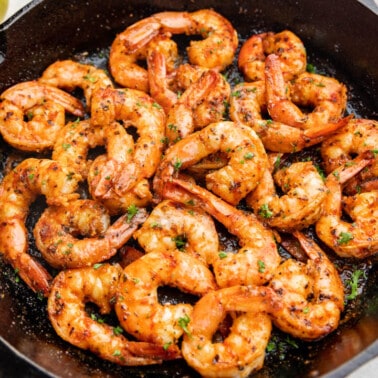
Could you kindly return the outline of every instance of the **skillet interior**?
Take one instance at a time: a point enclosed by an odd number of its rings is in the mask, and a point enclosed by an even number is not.
[[[211,7],[227,17],[236,27],[241,36],[247,36],[254,31],[291,29],[301,37],[313,62],[346,83],[351,94],[348,111],[356,113],[360,116],[378,119],[378,94],[376,90],[378,81],[377,17],[354,0],[344,1],[341,8],[337,8],[326,0],[314,2],[310,1],[217,1],[207,0],[186,2],[174,0],[134,1],[115,0],[109,1],[94,0],[85,2],[70,0],[59,2],[52,0],[36,0],[15,17],[9,20],[0,32],[0,91],[18,82],[33,79],[39,76],[45,67],[56,60],[66,58],[85,51],[96,54],[97,49],[108,47],[116,34],[135,21],[156,12],[166,10],[192,10]],[[91,355],[70,347],[57,337],[47,322],[39,299],[26,289],[23,284],[14,282],[14,274],[10,268],[2,264],[0,276],[0,336],[3,341],[46,374],[67,377],[105,376],[110,377],[130,376],[193,377],[198,376],[182,362],[175,362],[156,367],[121,369],[97,359]],[[298,359],[298,352],[288,349],[285,362],[276,359],[256,375],[262,377],[289,376],[308,376],[316,372],[320,374],[343,375],[378,352],[377,336],[378,314],[377,302],[378,296],[374,261],[370,261],[371,273],[363,298],[369,298],[368,304],[363,306],[363,300],[356,304],[363,309],[360,317],[314,347],[306,349],[305,356]],[[4,145],[1,149],[2,163],[10,151]],[[347,343],[360,343],[358,348],[348,348]]]

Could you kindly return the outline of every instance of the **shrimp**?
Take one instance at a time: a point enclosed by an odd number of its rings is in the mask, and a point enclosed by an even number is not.
[[[269,32],[257,34],[252,36],[242,45],[238,58],[238,66],[247,81],[256,81],[265,79],[264,69],[266,56],[275,53],[278,57],[285,81],[291,80],[306,70],[307,60],[307,54],[303,43],[298,36],[288,30],[277,33]]]
[[[186,169],[199,162],[204,158],[219,151],[226,154],[229,159],[228,164],[220,169],[206,175],[206,184],[207,188],[231,204],[236,204],[256,187],[268,163],[266,152],[260,140],[251,128],[231,122],[226,121],[211,124],[179,141],[167,150],[154,178],[154,188],[157,195],[161,195],[164,185],[182,169]]]
[[[136,89],[146,92],[150,92],[150,84],[148,71],[137,62],[143,60],[149,61],[152,54],[162,55],[165,69],[164,75],[171,76],[175,69],[176,63],[178,59],[178,51],[176,43],[170,37],[170,33],[160,33],[159,35],[155,29],[160,29],[160,23],[152,21],[150,17],[134,24],[121,33],[117,35],[111,46],[109,60],[109,65],[110,71],[116,82],[126,88]],[[141,35],[136,36],[135,32],[140,29]]]
[[[182,342],[182,354],[187,363],[204,377],[246,377],[263,367],[265,352],[271,333],[272,326],[268,312],[272,310],[275,292],[265,287],[234,286],[210,292],[201,298],[195,305],[187,326],[187,331]],[[232,325],[228,334],[222,342],[214,342],[213,338],[221,322],[231,313]]]
[[[71,201],[79,197],[77,190],[80,177],[70,171],[70,169],[52,160],[29,158],[19,164],[16,168],[6,175],[0,185],[0,251],[28,286],[34,291],[47,295],[50,288],[51,277],[44,267],[28,253],[28,232],[25,225],[30,206],[39,195],[44,195],[49,205],[67,205]]]
[[[273,232],[260,223],[253,213],[246,213],[236,208],[204,189],[194,184],[181,179],[173,179],[166,186],[164,192],[164,198],[173,200],[184,203],[191,204],[196,207],[200,207],[221,223],[233,235],[237,237],[241,248],[235,253],[224,251],[220,251],[217,259],[213,263],[213,269],[217,284],[220,288],[236,285],[262,285],[268,282],[272,277],[280,262],[280,258],[274,238]]]
[[[352,177],[371,163],[376,164],[376,160],[369,151],[337,168],[328,175],[326,181],[326,185],[328,190],[324,205],[324,209],[322,215],[317,222],[315,226],[316,232],[319,238],[339,256],[347,258],[357,258],[361,259],[373,255],[378,252],[378,226],[377,222],[378,210],[377,193],[376,191],[358,194],[350,199],[345,199],[346,209],[352,219],[352,223],[342,219],[342,186],[348,179]]]
[[[29,81],[17,84],[8,89],[1,94],[0,113],[0,132],[7,143],[20,150],[41,152],[52,148],[58,132],[65,125],[65,110],[80,117],[84,115],[84,111],[81,102],[63,91],[51,86],[42,84],[35,81]]]
[[[95,201],[88,199],[80,199],[72,202],[67,206],[50,206],[42,213],[33,230],[36,245],[43,257],[52,267],[62,269],[87,267],[107,260],[116,254],[117,250],[129,240],[138,227],[147,217],[146,211],[141,209],[132,217],[128,214],[122,215],[110,226],[110,218],[106,209]]]
[[[352,160],[354,156],[370,150],[376,150],[378,143],[378,121],[366,119],[351,119],[348,123],[334,135],[323,142],[320,149],[321,155],[323,159],[323,163],[326,173],[329,174],[338,167]],[[378,161],[370,165],[368,170],[363,170],[357,175],[348,180],[347,186],[351,192],[366,184],[375,180],[378,176]]]
[[[123,366],[135,366],[161,363],[164,360],[177,358],[178,354],[168,349],[166,350],[160,346],[149,343],[127,340],[121,333],[118,327],[113,327],[103,322],[98,321],[95,316],[90,316],[86,311],[85,306],[88,301],[97,305],[101,314],[108,314],[112,310],[117,286],[122,269],[119,265],[103,264],[98,266],[61,271],[54,279],[48,300],[47,309],[49,318],[55,331],[62,339],[79,348],[89,350],[104,359]]]
[[[105,71],[89,64],[85,64],[71,60],[65,60],[61,61],[56,61],[46,68],[38,82],[71,91],[78,87],[82,89],[86,100],[87,107],[89,108],[90,106],[92,96],[95,91],[101,88],[113,87],[113,83]]]
[[[326,196],[326,187],[324,182],[318,171],[312,162],[297,162],[286,168],[281,169],[273,175],[269,170],[266,170],[261,182],[253,192],[247,196],[247,204],[253,208],[255,214],[264,222],[271,226],[286,232],[305,228],[317,221],[321,215],[322,210],[322,206]],[[275,181],[285,194],[281,196],[277,194],[275,186]]]
[[[230,95],[230,87],[222,75],[212,70],[208,70],[202,74],[200,78],[187,89],[170,109],[168,113],[166,125],[166,135],[170,143],[172,144],[194,132],[196,129],[200,129],[212,123],[218,122],[222,121],[225,111],[225,103],[227,103]]]
[[[108,166],[108,172],[102,175],[105,180],[100,181],[100,186],[96,191],[96,195],[105,197],[109,197],[109,185],[119,195],[123,195],[135,186],[140,180],[150,178],[155,172],[160,161],[163,148],[164,138],[164,130],[166,118],[163,110],[150,96],[141,91],[129,89],[120,89],[106,88],[108,89],[96,91],[92,99],[92,113],[91,123],[96,127],[103,127],[119,120],[123,122],[124,127],[134,126],[137,129],[138,137],[132,152],[132,161],[122,165],[122,169],[117,171]]]
[[[279,60],[277,56],[273,54],[267,57],[265,70],[266,80],[266,89],[267,105],[268,111],[273,120],[295,127],[302,129],[308,129],[317,128],[322,125],[329,126],[341,124],[345,125],[346,121],[342,117],[346,107],[347,95],[347,90],[345,85],[333,78],[311,73],[303,73],[296,78],[292,83],[285,83],[280,66]],[[308,113],[304,113],[298,106],[309,107],[313,107],[312,111]]]
[[[267,106],[265,86],[265,81],[257,81],[252,83],[240,83],[234,87],[231,95],[229,112],[231,120],[249,126],[258,134],[267,150],[277,152],[286,152],[290,153],[300,151],[305,148],[320,143],[344,125],[341,122],[333,124],[322,125],[304,130],[278,122],[273,121],[270,119],[263,119],[263,114],[267,112]],[[347,123],[347,116],[344,122]]]
[[[153,343],[164,346],[170,346],[173,351],[179,351],[177,344],[185,329],[185,319],[191,315],[192,305],[188,303],[172,304],[168,303],[162,304],[158,301],[158,287],[170,285],[190,294],[201,296],[217,288],[212,274],[206,265],[193,256],[184,253],[177,250],[169,251],[156,251],[148,253],[125,267],[118,284],[117,297],[115,308],[119,321],[124,329],[139,340]]]
[[[276,293],[281,306],[270,313],[274,323],[277,327],[295,337],[308,341],[317,340],[329,334],[338,327],[341,313],[344,307],[344,289],[339,275],[335,267],[318,245],[299,231],[295,231],[293,235],[297,238],[308,257],[307,264],[293,259],[288,259],[278,267],[269,285]]]
[[[141,228],[134,233],[134,238],[137,238],[139,244],[147,253],[155,251],[169,251],[177,249],[191,255],[197,257],[209,266],[218,255],[219,251],[219,244],[218,235],[212,218],[206,213],[198,209],[194,210],[189,206],[169,200],[162,200],[152,211],[148,218],[144,223]]]

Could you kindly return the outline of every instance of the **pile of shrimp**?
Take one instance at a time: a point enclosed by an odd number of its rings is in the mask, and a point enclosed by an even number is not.
[[[180,358],[204,377],[245,377],[263,367],[267,346],[274,327],[306,342],[322,339],[338,328],[345,301],[345,287],[328,253],[351,259],[364,259],[378,253],[378,122],[346,115],[347,87],[337,79],[308,71],[305,44],[291,31],[258,33],[241,42],[233,25],[220,14],[207,8],[193,12],[162,12],[141,20],[119,32],[111,46],[107,70],[70,59],[54,62],[35,80],[19,83],[5,90],[0,97],[0,132],[5,142],[28,157],[4,175],[0,188],[0,253],[32,290],[47,297],[47,315],[58,335],[74,346],[92,351],[101,358],[126,366],[149,365]],[[157,289],[168,285],[198,298],[194,303],[160,303]],[[46,197],[46,207],[29,235],[25,224],[31,204],[40,196]],[[292,154],[316,145],[322,158],[320,166],[311,161],[287,162]],[[105,324],[86,312],[86,302],[96,303],[100,314],[115,312],[119,326]],[[302,259],[278,253],[283,235],[290,235],[302,252]],[[239,242],[235,251],[222,244],[218,231],[221,225]],[[236,63],[243,81],[234,85],[222,74],[231,65]],[[196,36],[185,50],[176,44],[174,35]],[[28,253],[30,235],[41,255],[40,260]],[[310,226],[317,232],[318,244],[306,232]],[[94,157],[91,151],[100,146],[102,152]]]

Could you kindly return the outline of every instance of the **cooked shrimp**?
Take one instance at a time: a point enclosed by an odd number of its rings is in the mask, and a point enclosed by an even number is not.
[[[117,297],[115,308],[119,321],[124,329],[139,340],[155,343],[164,346],[171,345],[172,351],[178,351],[177,342],[184,332],[183,321],[192,314],[192,305],[187,303],[172,304],[168,303],[162,304],[158,302],[158,288],[162,286],[172,286],[190,294],[201,296],[216,288],[214,277],[206,265],[193,256],[176,250],[170,252],[158,251],[149,253],[126,266],[118,284]]]
[[[252,36],[242,45],[238,58],[238,66],[248,81],[256,81],[265,79],[265,59],[269,54],[277,54],[285,81],[291,80],[301,73],[305,72],[307,63],[307,54],[303,43],[298,36],[289,30],[285,30],[278,33],[269,32],[257,34]]]
[[[182,353],[187,363],[204,377],[246,377],[262,368],[264,362],[265,352],[271,333],[272,326],[270,318],[267,312],[271,310],[274,292],[264,287],[233,286],[208,293],[195,304],[192,314],[188,320],[187,331],[182,342]],[[227,315],[231,315],[232,323],[229,333],[222,342],[214,342],[213,338],[221,322],[225,319]]]
[[[267,57],[265,70],[266,80],[266,87],[267,105],[268,111],[273,120],[302,129],[307,129],[316,128],[322,125],[331,125],[345,122],[342,117],[346,107],[347,95],[346,97],[347,90],[345,85],[333,78],[311,73],[304,73],[300,75],[291,83],[285,83],[281,69],[278,57],[272,54]],[[313,107],[312,111],[308,113],[304,113],[298,106],[309,107]]]
[[[334,135],[323,142],[320,150],[325,170],[327,174],[331,172],[338,167],[352,160],[354,156],[370,150],[376,150],[378,145],[378,121],[365,119],[351,119],[348,123]],[[356,190],[364,184],[375,180],[378,176],[378,161],[369,165],[369,169],[363,170],[357,175],[348,180],[347,186]]]
[[[296,162],[288,167],[279,170],[274,175],[267,169],[260,183],[252,193],[247,196],[247,204],[253,208],[254,212],[259,219],[272,227],[275,227],[282,231],[287,232],[305,228],[316,222],[320,217],[327,190],[324,182],[318,171],[312,162]],[[284,195],[280,196],[276,193],[275,182],[282,190]]]
[[[170,109],[168,113],[166,125],[166,135],[170,143],[172,144],[194,132],[196,129],[200,129],[212,123],[219,122],[223,119],[225,111],[225,103],[227,103],[230,95],[230,87],[222,75],[212,70],[208,70],[194,83],[187,89],[184,92],[177,101]]]
[[[341,313],[344,307],[344,290],[340,277],[335,267],[318,245],[299,231],[295,231],[294,235],[298,240],[308,257],[307,264],[293,259],[288,259],[278,267],[269,285],[276,293],[281,306],[271,312],[274,324],[282,330],[296,337],[309,341],[320,339],[333,331],[338,327]]]
[[[129,221],[130,215],[126,213],[120,217],[111,225],[109,215],[106,209],[95,201],[80,199],[75,201],[71,201],[68,206],[50,206],[44,211],[34,227],[34,236],[36,245],[43,257],[52,267],[61,269],[72,268],[79,268],[93,265],[107,260],[116,254],[117,250],[129,240],[138,227],[147,217],[145,210],[141,208]]]
[[[267,104],[265,86],[265,81],[258,81],[251,83],[240,83],[234,87],[231,95],[229,112],[231,120],[247,125],[253,129],[261,139],[266,149],[275,152],[286,152],[290,153],[300,151],[305,148],[320,143],[347,123],[348,118],[344,118],[342,122],[326,124],[313,127],[305,130],[268,119],[263,119],[263,115],[267,112]]]
[[[163,199],[152,211],[148,218],[140,229],[135,232],[134,236],[145,252],[179,250],[199,258],[206,264],[211,264],[213,260],[217,258],[219,251],[219,246],[218,235],[212,218],[206,213],[198,209],[193,210],[190,206]]]
[[[228,156],[229,160],[228,164],[217,171],[211,172],[206,175],[206,184],[207,188],[231,204],[236,204],[256,187],[268,163],[266,152],[260,140],[251,128],[235,123],[227,121],[211,124],[179,141],[168,149],[163,160],[158,169],[154,179],[154,187],[157,194],[161,195],[164,185],[181,170],[186,169],[210,155],[220,151]]]
[[[120,171],[113,171],[109,166],[105,178],[109,176],[111,179],[105,180],[107,185],[101,185],[96,195],[106,198],[107,194],[106,190],[110,189],[108,185],[119,195],[123,195],[135,186],[140,180],[150,178],[155,172],[160,161],[163,148],[164,138],[164,130],[166,117],[161,107],[148,95],[138,90],[126,89],[120,89],[106,88],[108,89],[96,91],[92,100],[92,116],[91,121],[94,126],[102,127],[110,124],[117,120],[122,121],[125,128],[132,126],[137,129],[138,137],[136,141],[132,155],[132,161],[123,166]],[[104,183],[103,179],[100,183]]]
[[[0,132],[7,143],[18,149],[26,151],[43,151],[52,148],[58,132],[65,125],[65,110],[75,115],[80,116],[84,115],[83,109],[80,101],[61,90],[54,87],[42,84],[35,81],[29,81],[17,84],[8,89],[1,94],[0,113]]]
[[[112,81],[104,70],[88,64],[85,64],[71,60],[65,60],[61,61],[57,61],[48,66],[39,79],[39,82],[70,91],[74,90],[76,88],[82,88],[86,101],[87,106],[89,109],[93,92],[101,88],[113,87]]]
[[[224,225],[229,232],[237,237],[241,248],[235,253],[220,251],[217,259],[213,263],[213,270],[219,287],[226,287],[236,285],[262,285],[268,282],[271,278],[280,262],[280,258],[272,231],[259,222],[253,213],[246,213],[232,206],[206,190],[196,185],[180,179],[173,179],[166,185],[163,197],[180,202],[193,204],[193,206],[202,208],[218,221]]]
[[[0,251],[29,287],[34,291],[41,292],[45,295],[49,293],[51,276],[38,261],[28,254],[28,232],[25,225],[25,221],[29,211],[29,207],[39,195],[44,195],[48,204],[53,205],[67,205],[70,201],[80,196],[76,192],[80,177],[72,173],[69,168],[51,160],[29,158],[20,163],[17,167],[5,176],[0,186]]]
[[[378,252],[378,225],[377,221],[378,217],[377,196],[376,191],[369,193],[362,193],[350,199],[344,199],[347,205],[346,209],[352,219],[352,223],[342,219],[342,204],[343,200],[342,195],[342,186],[347,180],[372,163],[377,163],[370,153],[359,155],[359,156],[353,160],[346,163],[327,176],[326,185],[328,190],[324,205],[324,210],[322,215],[316,223],[316,232],[318,236],[325,244],[336,252],[339,256],[348,258],[364,258],[373,255]]]
[[[151,16],[134,24],[118,35],[113,42],[110,50],[109,63],[110,71],[116,82],[124,87],[128,88],[137,89],[146,92],[150,90],[148,71],[137,63],[142,60],[149,60],[150,55],[156,53],[158,57],[162,56],[165,67],[164,75],[171,76],[175,68],[178,57],[178,52],[176,43],[170,37],[170,33],[158,33],[160,26],[159,22],[151,20]]]
[[[62,339],[79,348],[89,350],[104,359],[123,366],[136,366],[161,363],[163,360],[177,358],[177,354],[169,349],[166,350],[160,346],[149,343],[128,340],[120,333],[119,329],[97,320],[95,316],[90,316],[86,311],[85,306],[88,301],[97,305],[101,314],[108,314],[112,310],[117,286],[122,270],[119,265],[103,264],[99,266],[61,271],[55,278],[52,287],[48,300],[47,308],[49,318],[56,332]]]

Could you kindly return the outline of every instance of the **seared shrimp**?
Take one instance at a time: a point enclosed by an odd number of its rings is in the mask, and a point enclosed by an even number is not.
[[[158,302],[158,287],[170,285],[190,294],[201,296],[217,288],[212,274],[205,264],[194,257],[177,250],[168,252],[150,252],[125,267],[118,284],[117,299],[115,307],[118,318],[123,328],[130,334],[134,336],[139,340],[155,343],[165,347],[170,345],[173,351],[179,351],[177,343],[185,330],[185,319],[191,316],[192,305],[187,303],[170,304],[168,303],[162,304]]]
[[[147,217],[145,210],[141,208],[128,222],[129,214],[125,214],[119,218],[111,225],[109,215],[106,209],[95,201],[80,199],[72,202],[67,206],[49,206],[42,214],[34,228],[34,234],[36,245],[43,257],[52,267],[62,269],[87,267],[105,261],[114,256],[118,249],[124,245],[132,236],[138,227]]]
[[[318,245],[299,231],[295,231],[294,235],[298,240],[309,258],[306,263],[289,258],[278,267],[269,285],[276,293],[281,306],[275,309],[271,314],[274,324],[283,331],[301,339],[309,341],[320,339],[333,331],[338,327],[341,313],[344,307],[344,290],[340,277],[335,267]]]
[[[279,170],[274,175],[267,169],[260,183],[254,191],[247,196],[247,204],[253,208],[254,212],[260,220],[266,223],[271,227],[275,227],[285,232],[289,232],[298,229],[303,229],[316,222],[320,217],[327,190],[324,182],[318,171],[312,162],[298,162]],[[284,195],[280,196],[276,193],[275,182],[282,190]]]
[[[1,94],[0,113],[0,132],[7,143],[18,149],[26,151],[35,151],[39,152],[52,148],[58,132],[65,125],[65,110],[75,115],[80,116],[84,116],[84,111],[80,101],[61,90],[57,88],[39,83],[35,81],[29,81],[17,84],[8,89]]]
[[[266,152],[260,140],[251,128],[235,123],[227,121],[211,124],[179,141],[168,149],[163,160],[158,169],[154,179],[154,187],[157,194],[161,195],[166,182],[176,175],[180,169],[184,170],[197,163],[206,157],[220,151],[228,156],[229,160],[227,165],[216,171],[211,172],[206,175],[206,184],[207,188],[231,204],[236,204],[256,187],[268,163]]]
[[[212,70],[208,70],[202,74],[200,78],[187,89],[185,91],[169,111],[166,124],[166,135],[170,143],[172,144],[194,132],[196,129],[200,129],[212,123],[218,122],[223,119],[225,111],[225,103],[227,103],[230,95],[230,87],[222,75]]]
[[[267,57],[265,70],[266,80],[266,87],[267,105],[268,111],[273,120],[295,127],[302,129],[310,129],[340,123],[345,124],[345,120],[341,118],[346,108],[347,94],[346,86],[342,83],[333,78],[311,73],[304,73],[300,75],[291,83],[285,83],[281,69],[278,57],[272,54]],[[313,107],[312,111],[308,113],[304,113],[298,106],[309,107]]]
[[[177,358],[177,354],[168,349],[166,350],[160,346],[149,343],[128,340],[120,333],[119,329],[97,320],[95,316],[91,317],[86,311],[85,306],[88,301],[97,305],[101,314],[108,314],[112,310],[117,286],[122,270],[119,265],[103,264],[99,266],[61,271],[55,278],[49,295],[47,308],[49,318],[56,332],[62,339],[79,348],[89,350],[104,359],[123,366],[135,366],[161,363],[163,360]]]
[[[351,119],[346,126],[341,129],[334,135],[323,142],[320,150],[325,170],[327,174],[331,172],[338,167],[352,160],[354,156],[370,150],[376,150],[378,145],[378,121],[365,119]],[[378,160],[369,166],[369,169],[363,170],[357,175],[348,180],[347,186],[349,191],[358,191],[361,187],[366,186],[369,182],[376,181],[378,177]]]
[[[206,190],[196,185],[180,179],[173,179],[166,185],[163,197],[185,203],[189,203],[193,206],[202,208],[226,227],[229,232],[237,237],[241,248],[235,253],[220,251],[217,259],[213,263],[213,270],[219,287],[226,287],[236,285],[262,285],[268,282],[271,278],[280,262],[280,258],[272,231],[264,226],[252,213],[246,213],[237,209]]]
[[[265,352],[271,333],[272,326],[268,312],[272,310],[274,292],[268,288],[263,287],[233,286],[208,293],[195,304],[192,315],[188,319],[187,331],[184,337],[182,345],[182,353],[187,363],[204,377],[246,377],[262,368],[264,362]],[[232,323],[229,334],[220,342],[214,342],[213,338],[221,322],[231,313]]]
[[[123,195],[135,186],[140,180],[150,178],[155,172],[160,161],[163,148],[164,138],[164,130],[166,118],[164,112],[158,104],[154,102],[150,96],[138,90],[126,89],[118,89],[108,88],[106,89],[97,91],[94,95],[92,101],[92,116],[91,121],[94,126],[101,127],[108,125],[118,120],[122,121],[125,128],[133,126],[137,129],[138,137],[132,152],[132,160],[122,167],[120,171],[114,170],[108,166],[108,172],[105,172],[104,180],[100,181],[100,186],[96,191],[96,195],[107,198],[109,189],[113,190],[119,195]]]
[[[336,252],[339,256],[348,258],[364,258],[372,255],[378,252],[378,210],[377,191],[358,194],[353,197],[344,200],[347,205],[345,209],[353,221],[351,222],[342,219],[343,211],[342,205],[343,201],[342,194],[342,187],[345,182],[370,164],[376,162],[369,152],[360,156],[338,168],[328,175],[326,181],[326,185],[328,190],[324,205],[324,210],[322,215],[316,223],[316,232],[318,236],[325,244]]]
[[[245,79],[249,81],[265,80],[265,60],[268,55],[275,53],[278,57],[285,81],[291,80],[301,73],[305,72],[307,63],[307,54],[303,43],[298,36],[289,30],[285,30],[278,33],[269,32],[257,34],[250,37],[241,47],[238,59],[238,66],[244,75]]]
[[[263,119],[263,115],[267,112],[267,103],[265,85],[265,81],[262,80],[251,83],[243,83],[236,85],[233,89],[230,101],[230,107],[229,112],[231,120],[247,125],[253,129],[261,139],[266,149],[275,152],[286,152],[290,153],[300,151],[305,148],[320,143],[344,125],[347,121],[316,126],[305,130],[268,119]]]
[[[39,79],[39,82],[70,91],[74,90],[76,88],[82,88],[86,100],[86,104],[88,108],[90,107],[91,99],[94,92],[101,88],[114,87],[111,80],[105,71],[89,64],[85,64],[71,60],[64,60],[62,61],[57,61],[52,64],[44,71]]]
[[[167,200],[162,200],[152,211],[148,218],[140,229],[135,232],[134,236],[145,252],[179,250],[199,258],[206,264],[211,265],[213,260],[217,258],[219,251],[219,244],[218,235],[212,218],[206,213],[198,209],[193,210],[192,207],[179,203]]]
[[[49,293],[51,277],[41,264],[28,254],[28,233],[25,225],[25,221],[29,211],[29,207],[39,195],[45,195],[47,203],[51,205],[67,205],[70,201],[79,197],[77,190],[80,177],[70,171],[70,169],[52,160],[29,158],[20,163],[17,167],[5,176],[0,186],[0,251],[29,287],[36,292],[41,292],[45,295]]]

